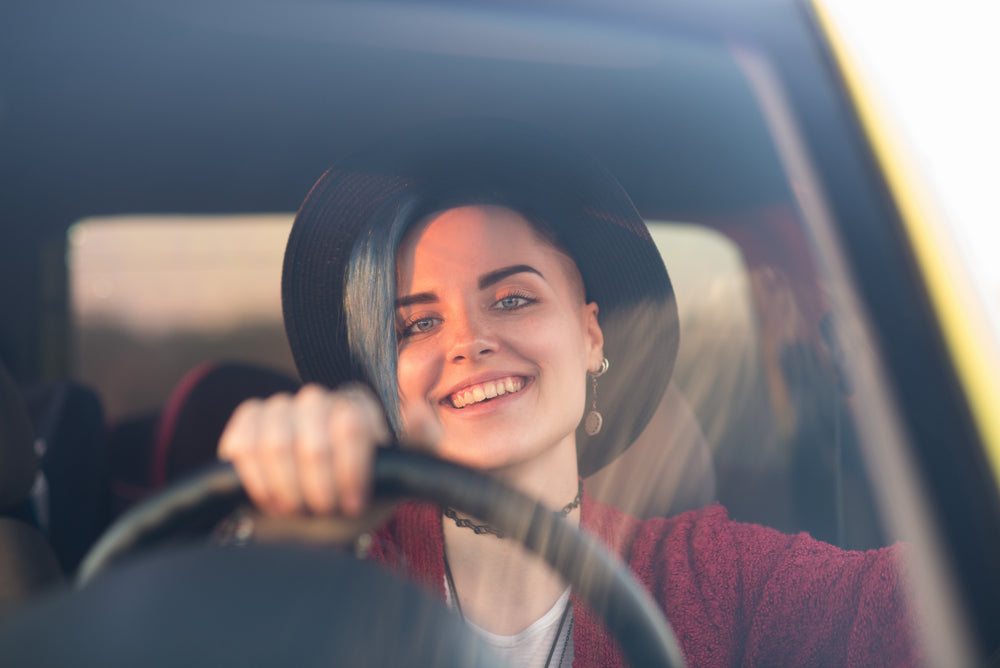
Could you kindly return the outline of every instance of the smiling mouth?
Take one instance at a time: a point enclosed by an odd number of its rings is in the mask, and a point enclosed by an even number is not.
[[[470,386],[452,394],[448,398],[452,406],[459,409],[468,406],[489,401],[500,396],[516,393],[523,389],[525,382],[524,378],[512,376],[489,381]]]

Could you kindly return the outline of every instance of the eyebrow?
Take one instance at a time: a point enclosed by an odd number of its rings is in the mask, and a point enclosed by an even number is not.
[[[481,290],[491,286],[509,276],[520,273],[532,273],[544,278],[541,272],[531,266],[521,264],[501,268],[482,275],[478,280],[478,288]],[[396,300],[396,309],[416,304],[435,303],[438,299],[437,295],[431,292],[423,292],[401,297]]]
[[[405,296],[397,299],[396,302],[396,309],[401,308],[415,304],[423,304],[437,302],[437,297],[434,293],[424,292]]]
[[[478,281],[478,286],[480,290],[484,289],[514,274],[527,272],[532,273],[544,278],[540,271],[528,265],[514,265],[502,268],[488,273],[481,276]]]

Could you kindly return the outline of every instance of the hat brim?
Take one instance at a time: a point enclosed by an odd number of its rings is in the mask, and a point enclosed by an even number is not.
[[[345,273],[354,243],[386,201],[414,190],[474,189],[478,186],[526,196],[525,200],[551,202],[554,213],[543,217],[575,261],[583,277],[588,299],[597,302],[606,355],[612,367],[600,380],[598,407],[605,419],[601,432],[591,437],[580,428],[577,435],[579,473],[587,477],[618,456],[636,439],[652,416],[670,380],[679,343],[678,315],[673,290],[666,268],[642,218],[617,180],[590,155],[568,146],[552,136],[527,127],[498,121],[464,120],[426,126],[394,138],[344,160],[326,172],[313,187],[300,208],[288,240],[283,267],[282,300],[287,335],[302,380],[332,387],[352,380],[374,385],[349,352],[343,302]]]

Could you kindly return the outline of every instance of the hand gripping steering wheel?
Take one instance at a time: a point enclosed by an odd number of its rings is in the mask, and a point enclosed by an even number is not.
[[[596,613],[618,640],[632,667],[647,666],[684,666],[684,661],[671,628],[656,604],[625,568],[594,539],[582,533],[537,502],[491,478],[433,457],[398,449],[378,449],[374,469],[374,497],[389,500],[415,498],[451,507],[489,523],[546,560]],[[80,568],[79,580],[82,584],[126,554],[162,539],[194,521],[220,517],[245,500],[245,493],[232,466],[220,463],[174,486],[133,509],[112,526],[90,552]]]

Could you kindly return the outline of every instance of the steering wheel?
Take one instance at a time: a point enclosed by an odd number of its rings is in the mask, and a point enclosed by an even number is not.
[[[374,467],[374,494],[377,499],[395,500],[411,497],[455,508],[492,524],[549,563],[596,613],[619,642],[631,666],[684,666],[684,661],[671,628],[656,604],[625,568],[612,557],[604,547],[537,502],[491,478],[427,455],[396,449],[378,449]],[[203,526],[209,516],[213,523],[247,499],[233,466],[222,462],[174,486],[131,510],[106,532],[84,560],[77,579],[83,584],[114,562],[142,546],[152,544],[197,519]]]

